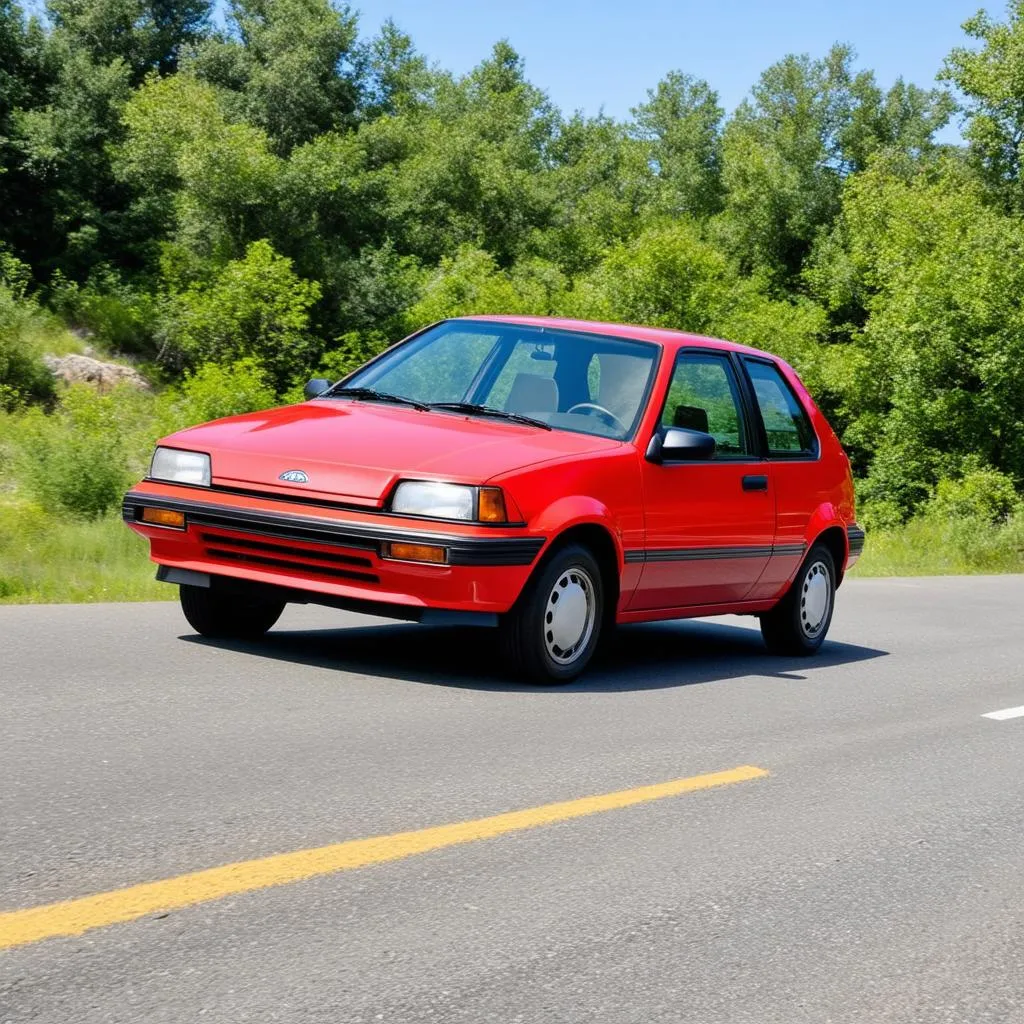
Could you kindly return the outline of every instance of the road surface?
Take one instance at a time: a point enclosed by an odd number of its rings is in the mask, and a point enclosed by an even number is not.
[[[766,656],[753,620],[730,619],[624,628],[605,661],[573,687],[545,690],[512,685],[497,675],[491,635],[396,625],[321,609],[291,608],[261,644],[212,644],[193,636],[174,604],[0,607],[0,1022],[422,1022],[606,1022],[726,1024],[1024,1022],[1024,713],[1024,650],[1024,577],[849,581],[840,592],[830,640],[814,661]]]

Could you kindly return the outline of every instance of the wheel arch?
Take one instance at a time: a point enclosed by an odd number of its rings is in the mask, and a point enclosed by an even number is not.
[[[605,593],[603,626],[609,627],[615,623],[621,588],[622,551],[615,535],[607,525],[599,521],[586,520],[570,524],[553,536],[534,569],[534,574],[556,552],[573,543],[581,544],[593,553],[600,569]]]
[[[834,524],[826,527],[815,536],[808,548],[809,551],[816,544],[824,544],[831,554],[837,572],[836,587],[840,585],[844,577],[847,554],[847,536],[844,526]]]

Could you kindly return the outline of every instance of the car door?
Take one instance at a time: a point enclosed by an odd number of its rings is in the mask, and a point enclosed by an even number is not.
[[[810,517],[822,502],[829,500],[830,492],[819,468],[820,443],[815,434],[812,423],[795,390],[778,365],[766,357],[743,356],[741,360],[749,381],[759,427],[762,432],[762,448],[767,457],[776,504],[776,526],[772,558],[752,597],[771,598],[793,577],[803,558]]]
[[[646,537],[641,578],[629,610],[637,610],[733,603],[746,599],[769,562],[775,527],[775,507],[768,465],[760,458],[757,437],[741,386],[738,362],[729,352],[707,348],[681,350],[677,357],[658,428],[681,427],[709,432],[716,439],[716,452],[710,460],[655,463],[645,459],[642,468]]]

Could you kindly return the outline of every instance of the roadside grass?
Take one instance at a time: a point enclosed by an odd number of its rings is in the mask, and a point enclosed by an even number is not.
[[[1019,513],[1004,523],[992,524],[975,518],[953,519],[930,516],[919,517],[897,528],[873,531],[869,529],[864,555],[850,573],[851,577],[917,576],[1024,573],[1024,514]]]
[[[155,566],[149,561],[146,542],[124,526],[118,515],[112,514],[93,520],[75,520],[49,516],[37,506],[0,501],[0,603],[66,603],[157,600],[176,597],[175,589],[154,580]]]

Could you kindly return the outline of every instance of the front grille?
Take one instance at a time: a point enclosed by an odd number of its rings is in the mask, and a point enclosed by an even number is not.
[[[203,530],[199,534],[207,558],[232,564],[274,569],[290,573],[297,573],[376,584],[380,582],[378,575],[371,571],[374,563],[363,554],[348,553],[316,547],[304,547],[262,539],[224,535]]]

